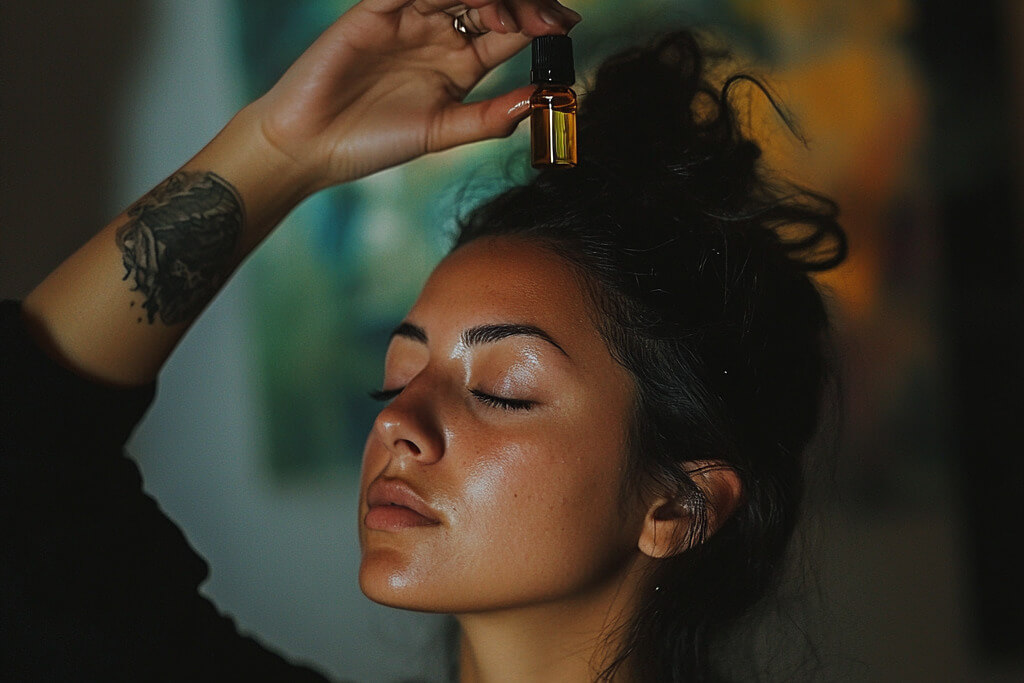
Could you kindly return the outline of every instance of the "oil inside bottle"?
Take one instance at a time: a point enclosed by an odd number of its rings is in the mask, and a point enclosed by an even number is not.
[[[577,105],[575,92],[566,87],[552,86],[537,89],[531,98],[531,134],[532,166],[539,168],[553,165],[562,166],[575,166],[577,162],[576,135],[576,115]]]

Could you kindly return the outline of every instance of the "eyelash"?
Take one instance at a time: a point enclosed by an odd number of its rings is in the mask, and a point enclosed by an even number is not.
[[[491,395],[475,389],[469,392],[479,401],[485,405],[495,408],[512,411],[521,410],[530,410],[533,406],[535,402],[529,400],[505,398]],[[371,399],[379,401],[389,401],[398,395],[404,387],[388,390],[375,390],[368,392]]]
[[[531,400],[504,398],[495,396],[476,390],[469,391],[482,403],[491,407],[500,408],[506,410],[528,410],[532,408],[534,404]]]

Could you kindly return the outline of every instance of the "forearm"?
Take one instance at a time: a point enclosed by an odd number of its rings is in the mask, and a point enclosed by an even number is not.
[[[309,186],[295,162],[267,144],[255,116],[246,108],[209,144],[187,164],[124,212],[70,257],[25,298],[23,311],[40,343],[61,362],[81,374],[110,384],[135,385],[151,381],[184,333],[241,262],[297,203],[307,195]]]
[[[449,13],[457,4],[446,0],[430,10],[391,0],[362,0],[325,31],[265,95],[238,114],[214,140],[178,172],[121,215],[58,268],[26,299],[23,310],[36,336],[56,358],[79,373],[111,384],[130,385],[151,381],[182,335],[242,260],[298,202],[313,191],[362,177],[426,154],[475,141],[509,135],[529,111],[527,99],[534,86],[525,86],[495,98],[466,104],[461,100],[487,72],[529,44],[531,36],[567,31],[580,17],[562,9],[554,19],[545,13],[557,6],[525,0],[466,0],[476,14],[474,21],[496,32],[468,37],[454,31]],[[501,12],[517,26],[510,32]]]

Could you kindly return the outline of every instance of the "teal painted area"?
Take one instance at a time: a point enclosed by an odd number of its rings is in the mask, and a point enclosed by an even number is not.
[[[456,215],[529,174],[527,128],[524,124],[511,139],[481,143],[432,156],[316,196],[297,210],[253,258],[257,294],[250,318],[253,340],[260,352],[259,386],[269,440],[268,463],[273,474],[282,479],[314,477],[358,466],[365,435],[378,408],[366,395],[379,386],[388,334],[411,306],[424,280],[447,250]],[[264,92],[317,35],[354,2],[335,0],[246,0],[236,3],[248,89],[253,98]],[[576,4],[587,17],[573,32],[580,90],[586,89],[592,65],[618,48],[658,29],[712,19],[720,26],[731,21],[720,4],[707,1],[651,0],[626,3],[610,0],[595,0]],[[529,83],[529,49],[489,74],[468,100],[486,98]]]

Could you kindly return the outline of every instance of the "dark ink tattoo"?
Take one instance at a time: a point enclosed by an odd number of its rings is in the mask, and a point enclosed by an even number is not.
[[[190,321],[197,315],[222,285],[232,265],[232,258],[244,220],[242,201],[233,187],[214,173],[189,171],[175,173],[127,210],[129,221],[118,229],[116,237],[126,271],[124,280],[132,279],[132,290],[143,295],[142,307],[146,310],[150,325],[158,318],[167,325]]]

